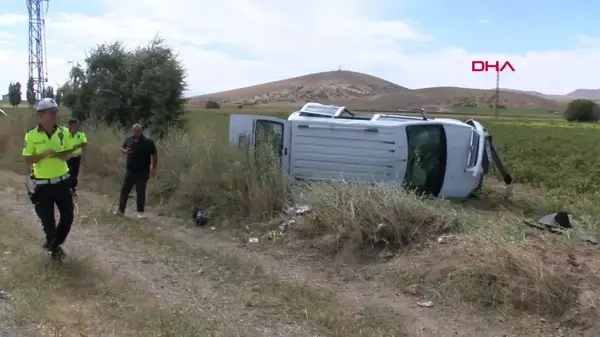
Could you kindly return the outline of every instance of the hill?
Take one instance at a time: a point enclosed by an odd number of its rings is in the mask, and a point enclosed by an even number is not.
[[[495,90],[475,89],[455,87],[432,87],[405,91],[388,93],[365,98],[353,99],[348,100],[343,103],[356,109],[380,109],[391,110],[403,108],[408,109],[423,107],[437,108],[444,109],[458,106],[477,107],[489,107],[494,105]],[[502,90],[500,93],[500,105],[510,108],[532,108],[557,109],[561,107],[560,103],[549,99],[519,92],[507,91]]]
[[[579,98],[596,99],[600,99],[600,89],[578,89],[566,95],[570,97],[571,98]]]
[[[407,89],[396,84],[371,75],[349,71],[330,71],[301,76],[222,92],[190,98],[188,102],[192,105],[197,105],[212,99],[222,103],[239,103],[248,105],[257,104],[280,103],[290,103],[310,101],[323,101],[344,100],[349,98],[364,97],[395,91],[402,91]]]
[[[495,90],[488,90],[453,87],[437,87],[412,90],[377,77],[361,73],[348,71],[332,71],[306,75],[278,81],[190,98],[187,102],[193,106],[202,106],[210,99],[226,104],[241,104],[245,105],[268,104],[277,105],[293,103],[303,103],[308,101],[341,104],[357,109],[383,109],[387,110],[408,109],[424,106],[443,108],[449,108],[457,106],[486,107],[493,106]],[[508,108],[533,108],[556,109],[560,108],[562,104],[556,100],[550,99],[537,92],[525,92],[502,89],[500,104]]]
[[[550,95],[535,91],[523,91],[512,89],[501,89],[501,90],[528,94],[552,100],[559,101],[563,102],[572,100],[575,98],[582,98],[594,100],[600,100],[600,89],[578,89],[572,92],[565,95]]]

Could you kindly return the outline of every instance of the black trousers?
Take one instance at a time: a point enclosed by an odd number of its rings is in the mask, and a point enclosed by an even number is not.
[[[73,198],[71,192],[71,185],[70,178],[55,184],[37,185],[34,189],[34,194],[36,203],[35,208],[36,213],[41,220],[46,239],[46,242],[50,250],[54,250],[64,243],[71,229],[72,224],[74,220],[74,209]],[[60,215],[58,225],[56,224],[54,208],[55,204],[58,209]]]
[[[77,157],[71,157],[67,162],[69,168],[69,172],[71,177],[71,190],[75,190],[78,184],[78,177],[80,169],[81,161],[81,157],[79,156]]]
[[[146,191],[147,183],[149,179],[149,172],[138,172],[126,171],[124,175],[121,187],[119,205],[119,212],[125,212],[127,200],[132,189],[135,185],[137,195],[136,200],[137,212],[144,212],[145,210]]]

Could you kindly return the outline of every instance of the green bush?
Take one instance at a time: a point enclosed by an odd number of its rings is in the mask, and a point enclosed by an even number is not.
[[[205,108],[208,109],[220,109],[220,104],[217,102],[212,100],[208,100],[205,105]]]
[[[600,120],[600,107],[594,101],[586,99],[576,99],[568,103],[566,110],[564,111],[564,115],[567,121],[587,122]]]

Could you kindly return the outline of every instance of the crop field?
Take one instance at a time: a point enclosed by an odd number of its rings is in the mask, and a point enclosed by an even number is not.
[[[486,125],[493,136],[499,150],[505,158],[514,175],[520,182],[537,187],[543,187],[550,190],[561,190],[564,194],[575,195],[594,195],[600,191],[600,148],[598,144],[598,136],[600,129],[600,123],[589,124],[571,123],[560,121],[486,121]]]
[[[476,118],[489,130],[498,151],[517,184],[514,197],[506,199],[492,169],[483,192],[477,199],[458,202],[426,199],[401,191],[339,183],[290,187],[273,163],[254,159],[226,145],[230,113],[260,114],[286,119],[291,109],[279,107],[189,109],[187,132],[173,132],[159,142],[159,177],[149,183],[149,220],[114,219],[108,212],[114,204],[124,160],[118,151],[126,132],[101,125],[84,125],[91,146],[84,162],[76,225],[66,249],[77,255],[65,270],[77,278],[77,283],[52,269],[42,281],[32,276],[31,267],[43,264],[37,256],[39,228],[21,187],[25,171],[20,154],[24,130],[35,125],[34,115],[27,108],[3,108],[10,116],[0,118],[0,223],[10,234],[0,240],[0,248],[20,254],[5,254],[0,266],[14,270],[13,274],[0,273],[0,289],[16,295],[17,323],[50,334],[68,330],[67,336],[323,336],[348,337],[460,336],[471,337],[513,336],[542,337],[574,336],[577,329],[590,337],[597,334],[599,288],[597,279],[600,257],[596,246],[579,241],[573,231],[562,235],[532,229],[523,223],[552,212],[567,211],[576,215],[575,227],[595,236],[599,233],[600,150],[598,146],[600,123],[570,123],[549,112],[502,109],[499,119],[485,111],[466,110],[449,114],[429,114],[433,117]],[[190,207],[201,204],[209,222],[206,227],[196,228],[189,219]],[[307,215],[284,212],[292,199],[312,206]],[[83,323],[93,316],[94,326]]]

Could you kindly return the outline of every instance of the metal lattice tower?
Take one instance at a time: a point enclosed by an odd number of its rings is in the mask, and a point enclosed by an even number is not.
[[[46,60],[45,27],[45,13],[48,7],[48,0],[26,0],[29,16],[29,77],[33,79],[36,101],[42,98],[47,80],[47,72],[45,68]],[[46,2],[46,7],[44,11],[43,6]]]

